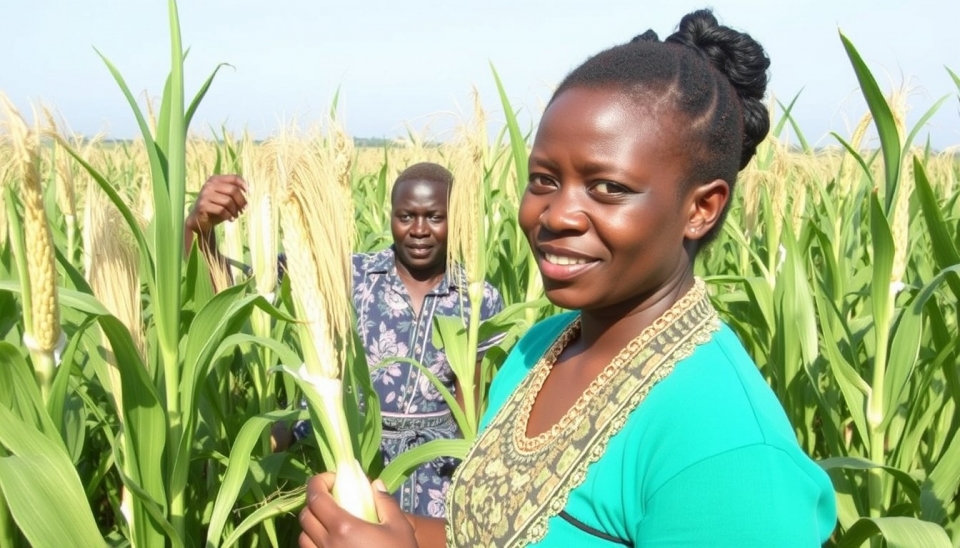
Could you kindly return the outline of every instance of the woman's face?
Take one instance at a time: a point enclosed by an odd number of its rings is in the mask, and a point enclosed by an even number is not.
[[[685,237],[692,209],[690,194],[682,191],[687,162],[672,110],[659,104],[638,105],[635,100],[605,89],[571,88],[561,93],[546,110],[539,127],[529,161],[529,182],[520,206],[519,221],[536,256],[547,296],[554,304],[567,309],[626,311],[641,307],[656,292],[689,275],[691,257],[684,248]]]

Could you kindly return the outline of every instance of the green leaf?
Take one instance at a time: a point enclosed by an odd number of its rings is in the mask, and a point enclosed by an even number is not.
[[[244,296],[245,285],[229,287],[212,298],[195,317],[190,327],[191,333],[187,340],[183,356],[182,374],[178,397],[184,418],[181,435],[176,442],[178,446],[169,480],[174,489],[186,487],[191,457],[191,447],[194,441],[194,431],[198,415],[198,392],[225,337],[237,333],[246,323],[254,306],[258,306],[275,317],[288,320],[292,319],[268,303],[262,296],[254,295]]]
[[[134,497],[134,523],[138,524],[138,538],[141,543],[155,542],[163,536],[162,523],[151,519],[150,504],[157,504],[166,508],[166,490],[169,477],[165,472],[163,457],[167,439],[166,432],[167,423],[166,414],[158,394],[126,326],[112,315],[98,316],[101,328],[109,340],[121,378],[124,433],[123,439],[124,447],[122,466],[135,484],[140,485],[149,498]],[[151,529],[145,527],[149,522]]]
[[[353,440],[354,450],[363,469],[369,472],[380,469],[382,465],[382,457],[378,459],[382,435],[382,425],[380,401],[379,396],[372,384],[371,371],[367,363],[362,341],[357,330],[352,330],[353,342],[348,347],[348,354],[345,359],[347,366],[343,368],[341,375],[345,388],[344,410],[349,430],[355,434]],[[355,317],[350,325],[356,325]]]
[[[878,469],[882,470],[890,475],[896,480],[910,500],[915,509],[919,510],[920,492],[920,487],[915,479],[907,473],[898,469],[893,467],[875,463],[866,459],[855,457],[835,457],[819,461],[818,465],[826,471],[837,469],[855,470],[864,471],[874,469]]]
[[[895,246],[889,224],[875,192],[870,196],[870,213],[869,217],[873,251],[872,282],[870,289],[876,344],[873,368],[873,378],[871,383],[872,393],[868,403],[868,420],[872,416],[878,420],[877,426],[883,422],[885,414],[892,410],[884,408],[885,398],[883,391],[885,387],[885,376],[888,365],[887,355],[890,330],[893,312],[893,298],[891,286],[891,280],[895,251]]]
[[[298,410],[293,411],[278,411],[252,417],[245,422],[234,442],[230,454],[227,467],[220,484],[210,521],[207,539],[207,546],[217,547],[222,536],[224,527],[233,509],[249,469],[254,449],[259,442],[262,432],[276,422],[292,420],[302,413]]]
[[[904,143],[902,152],[905,156],[909,154],[910,148],[917,134],[935,114],[946,100],[949,99],[949,95],[942,97],[928,109],[924,113],[918,120],[914,127],[907,136]]]
[[[947,510],[954,501],[960,481],[960,433],[954,430],[952,439],[948,447],[943,452],[941,457],[923,483],[922,487],[925,494],[929,493],[930,503],[935,503],[941,510],[938,514],[945,516]]]
[[[801,150],[806,154],[810,154],[814,151],[805,138],[804,134],[795,118],[792,114],[792,108],[796,100],[799,96],[799,91],[798,93],[791,102],[788,108],[784,109],[783,119],[789,122],[801,146]],[[782,130],[782,120],[780,125],[778,124],[780,130]],[[783,108],[782,103],[780,108]],[[779,132],[775,135],[779,135]]]
[[[881,429],[885,430],[896,416],[895,412],[902,400],[912,398],[909,382],[913,373],[921,347],[921,343],[923,320],[922,307],[907,306],[905,307],[895,328],[891,344],[890,355],[883,393],[885,398],[884,409],[888,411],[884,417]]]
[[[140,254],[141,275],[147,282],[149,290],[152,294],[154,263],[151,251],[139,222],[126,202],[100,172],[84,159],[80,153],[72,148],[66,141],[57,136],[57,140],[64,148],[88,173],[106,194],[110,200],[118,209],[137,243]],[[153,146],[149,140],[148,153]],[[125,89],[125,93],[129,94],[129,90]],[[119,78],[119,72],[115,75]],[[133,105],[137,106],[134,100]]]
[[[18,417],[32,427],[45,434],[51,442],[66,453],[66,448],[57,428],[45,409],[40,391],[31,368],[16,347],[5,342],[0,342],[0,399],[0,405],[4,405]]]
[[[783,116],[778,121],[774,128],[771,128],[771,135],[779,138],[798,99],[803,90],[801,87],[801,90],[794,95],[789,104],[785,106],[781,101],[777,100],[777,103],[783,111]]]
[[[259,524],[269,519],[296,511],[303,507],[305,502],[303,490],[298,492],[290,493],[274,499],[259,507],[252,514],[242,521],[223,543],[223,548],[228,548],[239,542],[243,537],[243,535]]]
[[[518,302],[505,307],[498,313],[482,322],[479,327],[478,336],[478,341],[486,341],[497,335],[505,333],[511,329],[518,325],[525,325],[525,310],[532,308],[537,309],[542,307],[549,303],[545,296],[528,302]]]
[[[809,368],[818,355],[818,340],[812,293],[804,265],[804,258],[789,226],[785,225],[780,239],[786,250],[786,256],[777,280],[775,291],[776,301],[780,304],[779,311],[782,316],[782,326],[786,329],[779,333],[779,338],[784,342],[786,363],[781,365],[786,369],[785,381],[787,386],[791,385],[800,365]]]
[[[856,150],[845,140],[838,134],[834,132],[829,133],[848,151],[860,167],[868,179],[870,186],[875,185],[872,174],[867,164],[860,153]]]
[[[951,229],[939,207],[936,196],[927,176],[922,163],[915,157],[914,162],[914,174],[916,185],[915,189],[932,246],[933,254],[937,267],[942,270],[960,263],[960,252],[950,235]],[[947,280],[956,298],[960,301],[960,279],[954,278]]]
[[[516,118],[516,114],[510,103],[503,85],[495,68],[491,62],[491,67],[505,116],[510,137],[511,149],[511,154],[517,179],[518,189],[518,195],[522,194],[528,179],[528,154],[526,141],[521,132]]]
[[[88,327],[96,321],[90,318],[70,337],[62,355],[61,362],[57,369],[47,405],[48,413],[58,430],[62,431],[63,417],[66,401],[68,396],[67,392],[70,377],[77,354],[81,347],[81,343]]]
[[[402,453],[385,467],[380,477],[389,492],[394,492],[411,472],[421,465],[441,457],[451,457],[460,459],[464,458],[472,445],[470,441],[463,439],[435,439],[427,442]]]
[[[849,346],[853,346],[852,337],[843,327],[843,318],[833,302],[829,301],[825,291],[814,291],[814,296],[820,319],[824,340],[823,347],[828,359],[830,369],[843,397],[846,402],[850,415],[862,439],[868,439],[870,430],[866,420],[865,407],[866,398],[871,392],[870,387],[857,371],[841,350],[839,345],[844,342]]]
[[[900,158],[901,144],[893,115],[887,102],[873,76],[853,45],[841,32],[840,37],[860,84],[862,92],[872,115],[881,143],[885,168],[884,212],[891,213],[898,188],[900,173]]]
[[[943,528],[936,524],[909,517],[881,517],[877,518],[861,518],[843,535],[836,548],[857,548],[870,539],[879,535],[885,540],[887,548],[953,548],[949,538]]]
[[[117,472],[120,476],[125,488],[129,490],[134,496],[135,511],[137,516],[143,516],[134,518],[135,524],[147,517],[152,518],[150,523],[157,530],[143,531],[142,524],[136,534],[142,538],[145,534],[150,535],[148,542],[155,546],[163,546],[163,540],[164,536],[171,542],[174,548],[184,548],[183,542],[165,515],[165,510],[137,481],[126,474],[122,468],[118,468]],[[122,462],[118,446],[113,444],[112,448],[116,462]]]
[[[13,414],[7,407],[0,405],[0,443],[12,454],[0,457],[0,485],[12,516],[20,529],[33,546],[106,546],[98,530],[78,475],[63,447],[58,445]],[[56,518],[51,520],[51,512],[56,512]]]
[[[220,69],[226,66],[229,67],[236,68],[227,63],[219,63],[214,69],[211,74],[203,84],[191,102],[185,113],[184,120],[184,127],[188,128],[197,109],[200,103],[205,96]],[[217,149],[218,153],[219,155],[219,149]]]
[[[380,368],[385,367],[393,363],[407,363],[418,369],[431,383],[438,391],[443,399],[450,408],[455,420],[459,426],[465,424],[467,419],[463,411],[453,395],[436,375],[425,366],[414,359],[393,356],[395,357],[386,357],[378,364],[371,369],[371,371]]]

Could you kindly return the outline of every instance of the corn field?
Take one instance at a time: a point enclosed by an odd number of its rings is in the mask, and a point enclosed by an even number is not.
[[[390,489],[420,463],[438,456],[463,456],[476,432],[485,397],[460,405],[443,390],[467,439],[429,442],[383,468],[379,458],[380,410],[362,351],[355,340],[347,287],[350,251],[374,251],[390,245],[390,184],[408,164],[429,160],[448,166],[457,175],[451,200],[450,260],[463,265],[468,288],[484,278],[500,290],[508,307],[493,319],[441,318],[434,327],[455,372],[472,370],[478,341],[503,332],[503,341],[483,356],[481,383],[489,382],[512,345],[530,324],[557,311],[544,299],[535,263],[516,220],[533,130],[521,128],[495,71],[505,122],[492,136],[480,102],[450,142],[430,143],[416,136],[383,148],[357,148],[334,114],[319,128],[279,132],[265,141],[224,131],[214,139],[189,134],[190,119],[216,75],[216,68],[190,103],[184,97],[182,49],[175,3],[170,1],[171,71],[158,109],[141,109],[117,68],[103,59],[142,129],[142,138],[121,142],[70,134],[64,121],[41,109],[32,122],[3,99],[0,132],[0,546],[272,547],[295,544],[306,479],[323,469],[382,478]],[[839,521],[830,546],[960,547],[960,154],[920,146],[923,124],[943,103],[960,99],[960,79],[952,72],[958,95],[941,99],[914,127],[906,127],[903,101],[882,91],[850,41],[840,36],[870,109],[852,135],[834,135],[836,146],[813,150],[790,114],[792,104],[772,103],[774,129],[738,182],[723,234],[700,255],[696,273],[707,280],[715,306],[740,337],[784,405],[802,448],[829,472],[837,492]],[[247,213],[216,228],[222,262],[184,248],[184,218],[203,181],[214,173],[241,173],[251,186]],[[315,435],[284,449],[272,446],[271,428],[310,418]],[[277,277],[277,253],[289,257],[289,276]],[[787,145],[787,129],[798,137],[799,145]]]

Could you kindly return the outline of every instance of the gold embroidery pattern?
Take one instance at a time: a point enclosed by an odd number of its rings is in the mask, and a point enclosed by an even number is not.
[[[569,342],[579,333],[579,317],[565,328],[530,373],[507,400],[454,474],[454,483],[448,498],[447,542],[451,547],[520,547],[542,540],[547,532],[547,521],[565,508],[570,492],[585,481],[588,466],[601,458],[611,437],[621,430],[631,413],[643,400],[652,387],[671,372],[676,363],[692,354],[697,345],[704,344],[719,327],[719,319],[706,294],[705,284],[699,278],[692,289],[663,315],[626,346],[589,386],[577,401],[551,429],[533,438],[526,438],[526,426],[534,401],[556,359]]]

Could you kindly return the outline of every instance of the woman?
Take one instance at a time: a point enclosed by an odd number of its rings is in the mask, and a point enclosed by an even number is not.
[[[685,15],[676,32],[661,43],[652,31],[594,56],[572,72],[558,88],[542,117],[530,157],[529,181],[518,217],[538,261],[546,294],[552,303],[572,311],[536,324],[516,346],[495,379],[481,435],[454,477],[446,523],[403,516],[385,495],[376,497],[382,524],[367,524],[349,516],[329,497],[330,474],[311,479],[307,506],[301,514],[301,546],[522,546],[767,547],[818,546],[830,536],[836,519],[833,489],[827,475],[801,451],[782,408],[731,330],[720,321],[693,269],[696,254],[720,229],[736,178],[770,128],[763,103],[769,62],[761,46],[747,35],[719,25],[709,10]]]

